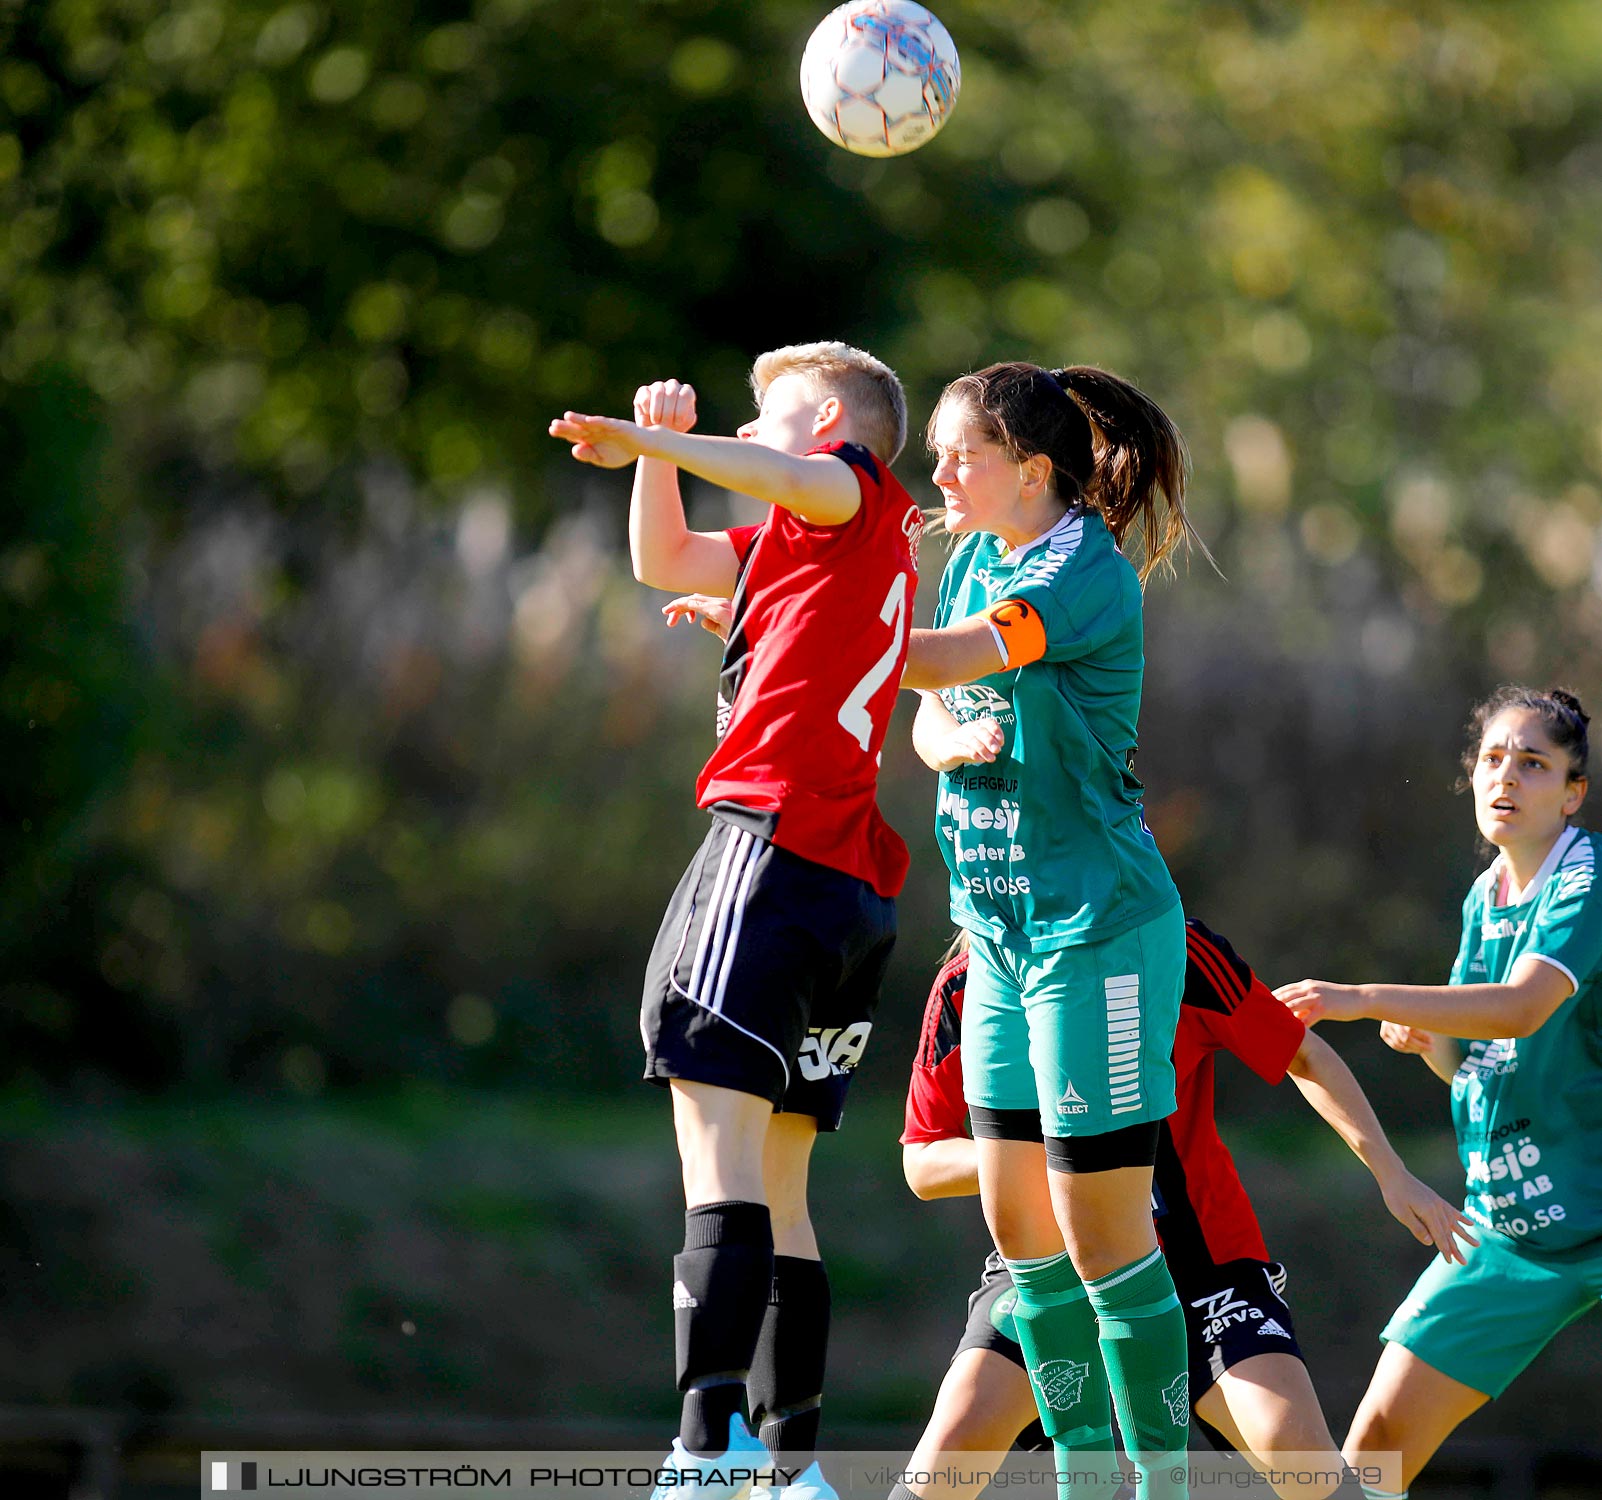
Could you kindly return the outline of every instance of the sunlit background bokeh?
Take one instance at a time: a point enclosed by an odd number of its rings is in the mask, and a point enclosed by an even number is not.
[[[663,627],[622,546],[627,477],[581,472],[543,430],[563,406],[622,413],[644,379],[693,380],[709,432],[744,420],[750,358],[781,342],[846,337],[897,366],[919,424],[946,378],[1000,356],[1102,364],[1136,380],[1174,416],[1192,445],[1194,515],[1223,575],[1198,560],[1150,589],[1141,769],[1154,825],[1191,908],[1230,936],[1266,977],[1441,979],[1476,856],[1470,809],[1452,794],[1461,724],[1473,699],[1502,680],[1563,681],[1602,703],[1602,10],[1591,0],[1107,4],[941,0],[963,58],[963,97],[942,136],[909,158],[870,163],[827,145],[801,110],[794,70],[821,6],[778,0],[350,4],[196,0],[14,0],[0,6],[0,602],[0,914],[4,1148],[0,1152],[0,1423],[43,1496],[73,1462],[77,1418],[126,1437],[132,1473],[208,1433],[436,1437],[489,1418],[508,1441],[665,1441],[673,1405],[665,1269],[680,1212],[664,1101],[636,1083],[638,977],[663,903],[700,830],[689,789],[712,736],[713,643]],[[929,778],[910,753],[901,719],[884,758],[884,804],[915,850],[900,951],[844,1134],[819,1152],[820,1216],[836,1283],[833,1432],[894,1446],[915,1434],[957,1331],[983,1234],[973,1204],[919,1205],[900,1187],[894,1134],[922,996],[947,931]],[[1234,1075],[1223,1096],[1337,1434],[1419,1259],[1357,1167],[1299,1104]],[[1582,1324],[1466,1430],[1453,1493],[1478,1494],[1471,1459],[1553,1495],[1594,1435],[1595,1331]],[[1334,1036],[1424,1175],[1455,1191],[1444,1091],[1362,1027]],[[917,498],[934,499],[916,439],[897,470]],[[690,485],[695,523],[726,524],[726,498]],[[925,611],[941,551],[925,548]]]

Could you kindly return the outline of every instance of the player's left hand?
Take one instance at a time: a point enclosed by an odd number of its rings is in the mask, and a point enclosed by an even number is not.
[[[640,456],[643,431],[637,424],[624,420],[581,414],[569,411],[549,424],[550,435],[571,444],[572,456],[579,461],[607,469],[621,468]]]
[[[1273,993],[1309,1028],[1323,1020],[1349,1021],[1363,1018],[1359,987],[1306,979],[1277,987]]]
[[[732,615],[732,600],[701,594],[692,594],[675,598],[662,608],[667,626],[671,628],[684,620],[699,624],[720,639],[727,639]]]
[[[670,379],[641,386],[636,392],[633,405],[635,421],[643,426],[661,426],[677,432],[689,432],[696,424],[696,394],[693,386]]]
[[[1380,1026],[1380,1037],[1387,1046],[1399,1052],[1427,1056],[1433,1051],[1436,1043],[1436,1034],[1420,1028],[1384,1020]]]
[[[960,724],[950,731],[942,747],[951,764],[986,764],[996,761],[1005,745],[1005,734],[995,717],[986,715]]]
[[[1459,1210],[1410,1173],[1404,1170],[1391,1182],[1381,1184],[1382,1195],[1389,1211],[1421,1244],[1432,1245],[1449,1262],[1463,1263],[1465,1258],[1456,1241],[1460,1239],[1474,1247],[1479,1243],[1470,1220]]]

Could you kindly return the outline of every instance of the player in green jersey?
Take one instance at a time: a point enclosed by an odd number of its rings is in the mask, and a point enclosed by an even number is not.
[[[913,734],[918,753],[941,774],[936,832],[951,873],[953,919],[970,934],[972,955],[963,1025],[963,1075],[986,1219],[1018,1289],[1017,1324],[1043,1422],[1060,1458],[1110,1447],[1110,1429],[1082,1415],[1106,1408],[1108,1387],[1145,1496],[1185,1494],[1184,1469],[1161,1457],[1185,1448],[1189,1410],[1184,1319],[1151,1222],[1150,1193],[1160,1123],[1176,1105],[1171,1055],[1185,969],[1184,923],[1177,892],[1141,814],[1142,788],[1132,771],[1143,670],[1141,583],[1191,533],[1183,507],[1188,455],[1170,419],[1134,386],[1100,370],[1007,363],[961,377],[945,389],[928,426],[947,532],[958,538],[943,579],[934,630],[914,632],[903,685],[924,691]],[[1069,1369],[1084,1399],[1066,1411],[1041,1395]],[[1142,542],[1139,574],[1119,545]]]
[[[1602,1290],[1602,892],[1596,877],[1602,838],[1572,824],[1588,790],[1588,716],[1572,693],[1503,687],[1475,709],[1465,764],[1480,832],[1498,854],[1464,899],[1462,941],[1447,986],[1339,985],[1309,979],[1275,991],[1304,1022],[1379,1018],[1388,1045],[1417,1054],[1451,1087],[1452,1115],[1467,1180],[1466,1214],[1490,1232],[1459,1266],[1438,1258],[1428,1267],[1382,1333],[1385,1346],[1344,1448],[1349,1462],[1373,1452],[1401,1450],[1407,1486],[1457,1425],[1507,1386],[1561,1328],[1594,1307]]]

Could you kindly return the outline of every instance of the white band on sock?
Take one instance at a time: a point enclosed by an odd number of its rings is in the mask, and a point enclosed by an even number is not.
[[[1002,1259],[1009,1272],[1019,1270],[1029,1271],[1056,1263],[1068,1258],[1069,1253],[1066,1249],[1055,1254],[1036,1258]]]

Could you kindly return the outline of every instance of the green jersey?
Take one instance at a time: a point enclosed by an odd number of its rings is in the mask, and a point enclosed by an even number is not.
[[[1465,1057],[1452,1082],[1452,1113],[1467,1181],[1466,1213],[1536,1251],[1569,1249],[1602,1236],[1602,885],[1597,882],[1599,835],[1571,827],[1560,836],[1532,883],[1507,906],[1495,904],[1503,864],[1498,860],[1475,882],[1463,904],[1463,939],[1450,977],[1453,984],[1504,983],[1519,957],[1534,956],[1562,971],[1576,988],[1557,1010],[1531,1037],[1465,1041]]]
[[[1042,659],[940,693],[959,722],[992,715],[1001,726],[1007,743],[994,763],[962,766],[941,775],[936,820],[938,840],[952,877],[952,917],[958,925],[1013,950],[1038,952],[1103,941],[1160,915],[1178,902],[1178,893],[1142,815],[1142,787],[1132,770],[1143,676],[1142,603],[1138,577],[1097,514],[1072,510],[1050,532],[1013,551],[989,533],[961,540],[943,574],[935,626],[964,620],[1004,599],[1022,599],[1038,613],[1048,645]]]

